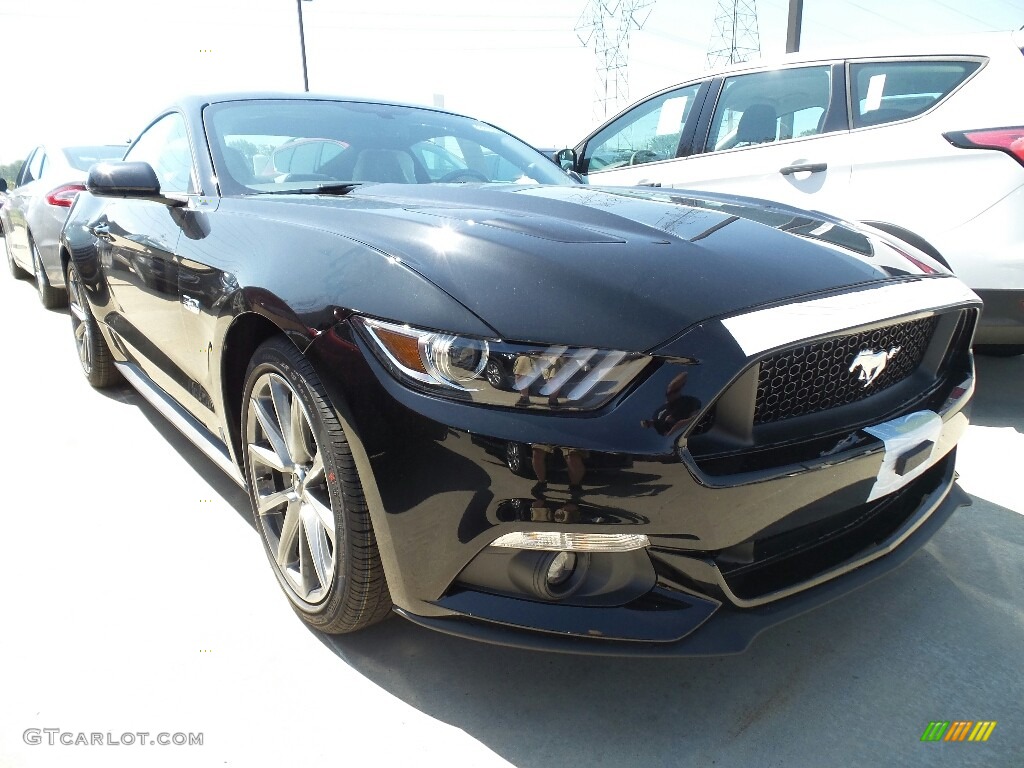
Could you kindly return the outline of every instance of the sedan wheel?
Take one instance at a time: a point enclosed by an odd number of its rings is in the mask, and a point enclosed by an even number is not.
[[[89,383],[96,388],[103,388],[121,381],[121,376],[114,364],[113,357],[107,344],[101,333],[87,300],[79,273],[74,263],[69,263],[66,274],[71,321],[80,363]]]
[[[309,624],[327,633],[343,633],[363,628],[389,615],[391,603],[360,482],[345,433],[314,370],[286,338],[274,338],[262,345],[254,355],[246,377],[242,431],[245,442],[245,463],[251,501],[267,553],[279,582],[297,612]]]
[[[506,465],[513,474],[523,477],[532,477],[533,474],[531,461],[532,453],[531,447],[520,443],[509,441],[505,447],[505,457]]]
[[[12,249],[8,240],[9,236],[5,234],[4,238],[4,242],[9,270],[12,276],[16,279],[23,279],[28,277],[29,275],[24,269],[17,264],[13,257]]]
[[[501,370],[497,363],[493,360],[490,360],[486,365],[484,373],[487,381],[492,387],[501,388],[504,383],[504,378]]]
[[[38,295],[43,306],[48,309],[60,308],[67,305],[68,299],[66,291],[51,286],[48,279],[36,246],[34,242],[30,240],[30,246],[33,263],[33,267]]]

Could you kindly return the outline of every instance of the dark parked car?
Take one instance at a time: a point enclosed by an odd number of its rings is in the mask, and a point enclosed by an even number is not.
[[[922,253],[879,232],[849,228],[837,220],[748,199],[640,189],[597,189],[575,183],[539,153],[491,125],[437,110],[325,97],[250,94],[188,98],[160,115],[131,146],[123,162],[95,165],[61,237],[74,332],[85,374],[96,387],[124,377],[249,492],[258,528],[281,587],[303,620],[328,633],[356,631],[394,612],[446,632],[509,643],[586,652],[718,653],[742,650],[758,631],[890,570],[917,549],[968,498],[954,483],[955,444],[965,430],[974,377],[970,345],[981,303],[962,283]],[[259,177],[251,160],[305,138],[336,146],[317,168]],[[517,477],[495,446],[524,445],[541,477]],[[465,164],[440,181],[420,167],[434,146]]]

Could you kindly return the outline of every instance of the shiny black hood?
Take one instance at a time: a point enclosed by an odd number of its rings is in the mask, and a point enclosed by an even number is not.
[[[916,267],[840,221],[804,211],[748,199],[674,191],[576,186],[454,185],[379,185],[365,185],[341,197],[270,195],[226,202],[225,208],[259,202],[259,216],[299,223],[367,244],[409,267],[476,314],[500,337],[511,340],[598,346],[632,350],[651,350],[698,322],[751,307],[907,274],[920,274]]]

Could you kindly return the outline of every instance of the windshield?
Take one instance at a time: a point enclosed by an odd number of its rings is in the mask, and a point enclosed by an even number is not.
[[[296,99],[225,102],[206,107],[204,119],[217,174],[224,195],[309,189],[341,182],[422,184],[495,182],[526,184],[574,184],[558,166],[529,146],[497,128],[475,120],[428,109],[370,103]]]
[[[100,146],[81,146],[64,148],[62,151],[70,166],[78,171],[88,171],[93,164],[106,160],[118,160],[123,157],[127,149],[127,145],[102,145]]]

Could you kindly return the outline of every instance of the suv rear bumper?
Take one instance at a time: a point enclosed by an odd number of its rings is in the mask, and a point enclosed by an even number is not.
[[[984,303],[981,319],[975,335],[975,344],[1006,344],[1013,345],[1024,344],[1024,289],[1008,290],[976,290],[975,291]]]

